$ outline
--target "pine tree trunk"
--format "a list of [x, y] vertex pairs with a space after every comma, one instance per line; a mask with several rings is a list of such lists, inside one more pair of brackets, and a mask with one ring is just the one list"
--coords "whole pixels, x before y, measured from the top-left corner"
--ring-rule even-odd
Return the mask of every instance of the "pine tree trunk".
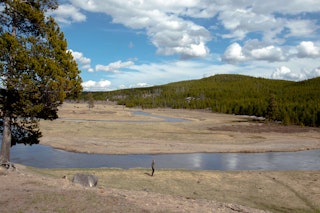
[[10, 159], [11, 138], [11, 120], [10, 116], [4, 116], [3, 121], [3, 130], [2, 143], [0, 157], [0, 163], [1, 165], [6, 164], [8, 164]]

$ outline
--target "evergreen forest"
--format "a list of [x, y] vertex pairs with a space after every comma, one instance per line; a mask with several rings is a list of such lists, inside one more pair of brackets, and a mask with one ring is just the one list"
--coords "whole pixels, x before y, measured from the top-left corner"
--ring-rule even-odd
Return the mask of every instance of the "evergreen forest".
[[[251, 77], [242, 75], [221, 74], [202, 79], [177, 82], [164, 85], [156, 86], [145, 88], [135, 88], [105, 92], [91, 92], [93, 96], [94, 100], [104, 100], [113, 101], [120, 105], [124, 105], [128, 107], [155, 108], [194, 109], [204, 109], [212, 111], [212, 112], [263, 117], [270, 121], [280, 122], [285, 125], [290, 125], [292, 124], [306, 126], [320, 126], [320, 77], [298, 82], [279, 80], [272, 80], [268, 79]], [[85, 99], [88, 94], [84, 92], [81, 97]]]

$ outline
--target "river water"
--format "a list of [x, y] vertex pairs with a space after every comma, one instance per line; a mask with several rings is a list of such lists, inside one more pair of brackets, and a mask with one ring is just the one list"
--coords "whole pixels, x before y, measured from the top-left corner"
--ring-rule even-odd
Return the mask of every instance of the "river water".
[[69, 152], [52, 148], [51, 146], [39, 145], [27, 146], [19, 144], [11, 148], [11, 161], [17, 163], [40, 168], [107, 168], [114, 167], [126, 169], [131, 168], [149, 168], [153, 159], [156, 161], [156, 168], [178, 168], [196, 170], [224, 170], [228, 171], [233, 170], [320, 170], [320, 150], [313, 150], [294, 152], [278, 152], [256, 153], [205, 153], [183, 154], [169, 154], [147, 155], [120, 155], [98, 154], [89, 154]]

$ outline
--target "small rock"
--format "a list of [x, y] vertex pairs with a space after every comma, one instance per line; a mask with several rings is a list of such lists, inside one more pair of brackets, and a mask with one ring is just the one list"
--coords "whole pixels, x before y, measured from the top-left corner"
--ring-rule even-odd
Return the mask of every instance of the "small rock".
[[73, 176], [72, 182], [80, 184], [83, 186], [88, 187], [94, 187], [96, 186], [98, 182], [98, 178], [96, 176], [89, 174], [84, 174], [78, 173]]

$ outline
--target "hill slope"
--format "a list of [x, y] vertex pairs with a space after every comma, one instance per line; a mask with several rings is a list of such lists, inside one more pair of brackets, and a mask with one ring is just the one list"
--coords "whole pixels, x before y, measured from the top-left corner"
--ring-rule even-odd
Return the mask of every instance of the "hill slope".
[[119, 104], [125, 105], [129, 107], [156, 108], [161, 107], [177, 108], [196, 109], [209, 109], [214, 112], [218, 112], [232, 114], [261, 116], [276, 121], [280, 121], [284, 124], [294, 124], [310, 126], [320, 126], [320, 90], [318, 85], [320, 85], [320, 77], [304, 81], [298, 82], [265, 79], [239, 75], [227, 75], [223, 74], [197, 80], [177, 82], [164, 85], [145, 88], [137, 88], [113, 91], [109, 92], [94, 92], [93, 96], [95, 100], [106, 100], [115, 101]]

